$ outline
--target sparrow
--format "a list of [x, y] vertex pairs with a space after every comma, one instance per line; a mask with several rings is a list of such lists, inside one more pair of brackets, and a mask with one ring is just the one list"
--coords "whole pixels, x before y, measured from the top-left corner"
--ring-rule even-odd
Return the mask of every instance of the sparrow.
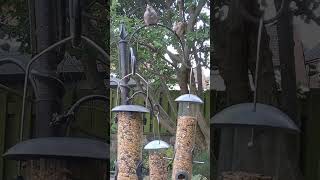
[[157, 24], [157, 23], [159, 19], [156, 11], [149, 5], [147, 5], [146, 10], [144, 14], [144, 21], [146, 25], [148, 25]]
[[173, 28], [173, 30], [178, 36], [179, 37], [181, 38], [185, 33], [186, 27], [186, 23], [180, 22], [178, 22], [178, 24], [177, 22]]

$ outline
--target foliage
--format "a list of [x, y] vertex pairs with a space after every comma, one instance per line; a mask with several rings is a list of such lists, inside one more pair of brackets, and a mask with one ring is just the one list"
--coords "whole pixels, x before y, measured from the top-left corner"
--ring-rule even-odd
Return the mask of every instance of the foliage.
[[11, 0], [13, 1], [5, 1], [0, 3], [1, 7], [0, 12], [0, 39], [11, 40], [15, 39], [17, 42], [21, 42], [19, 49], [19, 51], [24, 52], [30, 52], [29, 33], [29, 24], [28, 5], [27, 1], [15, 0]]
[[[166, 52], [168, 47], [171, 46], [177, 50], [181, 48], [179, 41], [175, 35], [164, 28], [156, 28], [148, 27], [135, 36], [132, 41], [131, 46], [137, 49], [139, 65], [138, 72], [151, 81], [155, 87], [159, 87], [160, 81], [164, 79], [167, 84], [173, 85], [177, 83], [177, 79], [176, 69], [170, 63], [171, 59], [165, 57]], [[129, 1], [113, 0], [111, 8], [111, 47], [115, 47], [119, 40], [119, 28], [121, 23], [125, 24], [125, 28], [129, 35], [133, 33], [138, 28], [144, 25], [143, 18], [143, 13], [145, 8], [145, 4], [134, 0]], [[201, 13], [198, 18], [198, 22], [202, 22], [203, 25], [198, 27], [194, 32], [189, 32], [186, 36], [188, 43], [205, 47], [204, 42], [209, 40], [209, 14]], [[177, 4], [173, 3], [169, 6], [164, 3], [156, 1], [150, 1], [152, 5], [158, 11], [160, 18], [160, 23], [172, 28], [179, 18], [179, 13], [176, 13]], [[111, 48], [111, 60], [112, 58], [111, 72], [118, 75], [118, 62], [119, 56], [117, 48]], [[186, 9], [187, 9], [194, 5], [198, 1], [185, 1]], [[208, 60], [208, 50], [203, 51], [203, 52]], [[208, 66], [209, 62], [207, 61], [202, 65]]]
[[317, 12], [319, 9], [320, 2], [316, 0], [303, 0], [305, 1], [297, 0], [292, 0], [291, 5], [291, 9], [296, 17], [297, 16], [298, 16], [302, 18], [306, 23], [311, 23], [309, 22], [313, 21], [319, 25], [320, 25], [320, 17]]
[[196, 175], [200, 175], [205, 177], [209, 179], [210, 179], [210, 167], [211, 163], [209, 155], [209, 153], [205, 151], [200, 153], [193, 159], [195, 160], [204, 162], [204, 164], [194, 164], [193, 167], [193, 174]]

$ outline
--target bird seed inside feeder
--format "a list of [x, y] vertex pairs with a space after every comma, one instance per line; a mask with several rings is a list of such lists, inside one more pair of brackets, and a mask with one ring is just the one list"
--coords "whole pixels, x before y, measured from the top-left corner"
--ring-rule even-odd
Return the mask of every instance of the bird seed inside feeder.
[[118, 112], [118, 134], [117, 132], [118, 140], [118, 145], [117, 149], [118, 151], [117, 160], [119, 172], [118, 173], [118, 179], [123, 180], [127, 179], [130, 180], [134, 180], [138, 179], [136, 171], [138, 164], [142, 158], [142, 148], [143, 126], [142, 113], [132, 112]]
[[151, 151], [149, 155], [149, 175], [151, 180], [167, 180], [168, 178], [167, 166], [167, 162], [166, 159], [162, 158], [164, 157], [164, 153], [160, 151], [159, 152], [155, 151]]
[[176, 150], [175, 155], [173, 167], [173, 172], [172, 177], [174, 180], [178, 172], [184, 171], [187, 172], [188, 176], [192, 178], [192, 164], [193, 160], [192, 155], [192, 150], [194, 146], [195, 127], [196, 123], [196, 118], [191, 116], [181, 116], [177, 118], [179, 119], [178, 120], [176, 137], [175, 150]]

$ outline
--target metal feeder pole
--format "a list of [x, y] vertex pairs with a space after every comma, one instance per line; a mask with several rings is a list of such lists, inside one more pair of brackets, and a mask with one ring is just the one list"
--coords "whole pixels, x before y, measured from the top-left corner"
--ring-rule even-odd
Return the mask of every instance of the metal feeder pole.
[[[127, 52], [128, 48], [127, 47], [128, 41], [126, 40], [127, 32], [126, 32], [124, 24], [121, 24], [120, 27], [120, 37], [119, 46], [119, 50], [120, 62], [119, 60], [120, 73], [121, 77], [124, 77], [129, 74], [129, 61]], [[122, 86], [120, 87], [121, 89], [121, 104], [129, 104], [127, 103], [127, 99], [129, 96], [129, 91], [127, 87], [125, 86], [128, 84], [129, 80], [129, 78], [124, 78]]]

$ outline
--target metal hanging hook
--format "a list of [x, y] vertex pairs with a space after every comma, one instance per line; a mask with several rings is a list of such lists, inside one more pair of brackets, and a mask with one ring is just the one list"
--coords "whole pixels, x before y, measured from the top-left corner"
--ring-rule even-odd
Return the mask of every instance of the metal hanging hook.
[[257, 46], [256, 61], [255, 74], [254, 93], [254, 101], [253, 105], [254, 103], [253, 111], [256, 111], [257, 97], [258, 81], [259, 69], [260, 53], [261, 36], [263, 24], [263, 17], [261, 17], [260, 20], [258, 33]]
[[[196, 62], [196, 66], [194, 67], [191, 66], [190, 68], [189, 81], [189, 94], [191, 94], [191, 87], [192, 79], [193, 69], [197, 68], [198, 67], [200, 63], [198, 62]], [[196, 84], [196, 79], [195, 82]]]
[[132, 75], [135, 75], [136, 69], [136, 55], [135, 57], [133, 49], [134, 48], [130, 47], [130, 51], [131, 61], [131, 71]]
[[130, 78], [130, 77], [135, 75], [136, 76], [138, 77], [145, 83], [146, 87], [146, 97], [145, 101], [146, 103], [145, 105], [146, 109], [148, 105], [149, 93], [149, 84], [146, 80], [145, 78], [144, 78], [139, 74], [138, 73], [132, 74], [132, 72], [129, 74], [128, 74], [121, 79], [120, 82], [124, 80], [126, 78]]
[[155, 104], [154, 107], [157, 107], [157, 110], [156, 117], [158, 125], [158, 130], [157, 128], [158, 132], [158, 136], [159, 144], [161, 139], [160, 130], [160, 105], [159, 104]]

